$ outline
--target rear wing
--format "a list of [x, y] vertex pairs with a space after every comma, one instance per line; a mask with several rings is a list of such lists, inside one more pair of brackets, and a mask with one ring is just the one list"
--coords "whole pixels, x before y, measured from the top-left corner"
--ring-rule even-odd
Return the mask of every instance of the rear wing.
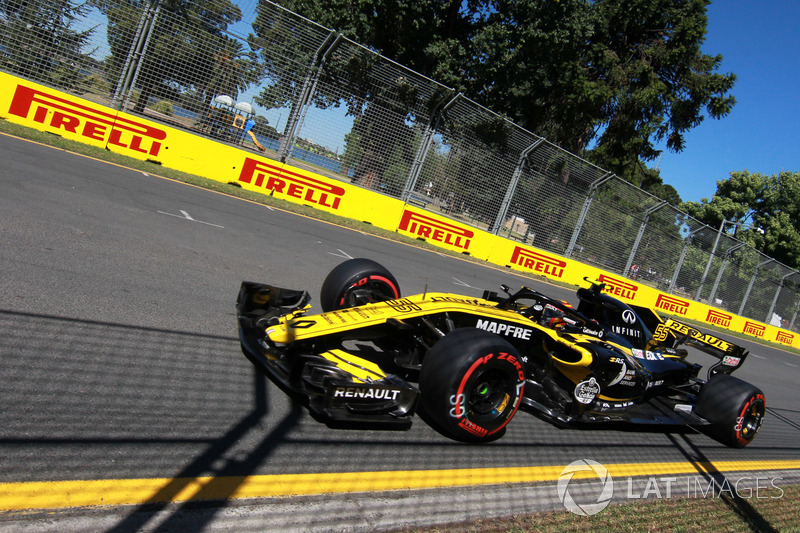
[[674, 348], [683, 344], [696, 348], [721, 360], [709, 369], [709, 376], [718, 373], [724, 373], [729, 374], [741, 366], [749, 353], [746, 349], [710, 333], [703, 332], [693, 327], [670, 318], [665, 320], [650, 308], [631, 305], [637, 313], [651, 330], [654, 342]]
[[694, 347], [721, 360], [709, 369], [709, 376], [719, 373], [729, 374], [741, 366], [744, 362], [749, 352], [742, 347], [732, 343], [711, 333], [705, 333], [695, 328], [672, 319], [667, 319], [665, 322], [656, 327], [653, 335], [655, 341], [671, 343], [673, 347], [684, 344]]

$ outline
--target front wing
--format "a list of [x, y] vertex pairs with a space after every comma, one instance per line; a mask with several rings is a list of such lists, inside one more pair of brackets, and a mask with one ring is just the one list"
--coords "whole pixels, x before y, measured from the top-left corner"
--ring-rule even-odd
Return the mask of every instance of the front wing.
[[279, 344], [271, 341], [266, 332], [279, 318], [288, 315], [301, 315], [307, 308], [308, 296], [306, 292], [292, 290], [250, 282], [242, 282], [237, 303], [240, 340], [244, 354], [281, 386], [304, 398], [310, 410], [328, 422], [339, 423], [367, 423], [404, 429], [410, 427], [419, 394], [416, 388], [398, 376], [385, 373], [377, 364], [340, 348], [323, 349], [318, 353], [310, 346], [298, 346], [291, 343]]

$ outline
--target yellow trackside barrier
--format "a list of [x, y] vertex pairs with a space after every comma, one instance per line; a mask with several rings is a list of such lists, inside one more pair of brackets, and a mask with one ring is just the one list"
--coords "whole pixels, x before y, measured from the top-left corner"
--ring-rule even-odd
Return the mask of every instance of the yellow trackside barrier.
[[484, 260], [513, 270], [575, 285], [583, 284], [583, 278], [599, 279], [607, 284], [607, 291], [624, 301], [653, 308], [662, 313], [714, 325], [772, 343], [800, 348], [800, 335], [777, 327], [735, 315], [709, 305], [659, 291], [648, 286], [576, 261], [492, 234], [448, 217], [444, 214], [432, 212], [353, 184], [282, 163], [243, 148], [225, 144], [137, 116], [115, 111], [103, 105], [0, 72], [0, 117], [12, 122], [143, 160], [149, 160], [164, 166], [225, 183], [234, 182], [246, 189], [372, 224], [377, 227], [422, 240], [438, 247]]

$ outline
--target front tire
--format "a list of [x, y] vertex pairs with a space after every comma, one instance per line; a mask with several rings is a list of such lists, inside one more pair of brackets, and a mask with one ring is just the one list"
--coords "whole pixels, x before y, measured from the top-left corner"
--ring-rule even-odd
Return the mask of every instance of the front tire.
[[328, 275], [324, 281], [321, 289], [320, 302], [322, 308], [325, 312], [348, 308], [374, 302], [391, 300], [400, 298], [400, 291], [398, 283], [392, 274], [384, 267], [373, 260], [362, 258], [358, 258], [345, 261], [334, 268]]
[[442, 434], [455, 440], [474, 443], [489, 442], [501, 437], [516, 412], [523, 394], [525, 375], [519, 356], [515, 348], [503, 338], [479, 329], [463, 328], [446, 335], [431, 348], [423, 359], [419, 383], [421, 404], [432, 426]]
[[698, 428], [718, 441], [733, 448], [741, 448], [750, 444], [757, 434], [761, 426], [765, 412], [765, 398], [762, 391], [749, 383], [727, 374], [718, 374], [711, 377], [701, 390], [694, 412], [707, 420], [712, 424]]

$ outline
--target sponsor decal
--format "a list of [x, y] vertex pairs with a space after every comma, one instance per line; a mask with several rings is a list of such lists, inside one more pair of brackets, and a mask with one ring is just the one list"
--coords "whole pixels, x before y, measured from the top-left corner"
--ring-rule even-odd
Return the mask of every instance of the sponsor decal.
[[637, 329], [614, 325], [610, 328], [612, 332], [629, 338], [641, 338], [641, 331]]
[[484, 428], [477, 425], [466, 418], [462, 418], [457, 424], [463, 429], [480, 437], [482, 437], [488, 434], [488, 430]]
[[706, 318], [706, 322], [723, 327], [728, 328], [733, 317], [731, 315], [712, 309], [710, 309]]
[[638, 286], [629, 282], [612, 277], [602, 273], [599, 277], [598, 281], [605, 284], [604, 292], [608, 293], [614, 296], [630, 300], [634, 300], [638, 289]]
[[687, 325], [670, 319], [667, 321], [666, 326], [671, 330], [683, 336], [688, 335], [695, 340], [714, 347], [725, 352], [731, 351], [734, 347], [734, 345], [709, 333], [703, 333], [698, 330]]
[[459, 304], [476, 305], [483, 307], [487, 307], [492, 308], [496, 306], [481, 303], [475, 299], [462, 298], [446, 296], [431, 296], [431, 302], [436, 303], [440, 302], [459, 303]]
[[400, 299], [398, 300], [392, 300], [385, 302], [388, 306], [392, 308], [394, 312], [405, 313], [415, 311], [420, 311], [421, 307], [407, 299]]
[[648, 382], [646, 386], [646, 390], [651, 388], [660, 386], [664, 384], [664, 380], [655, 380], [657, 381]]
[[621, 371], [612, 381], [607, 384], [607, 387], [610, 387], [622, 381], [623, 379], [628, 377], [627, 370], [628, 372], [627, 366], [625, 362], [621, 362]]
[[600, 402], [595, 404], [599, 411], [605, 411], [613, 409], [618, 409], [632, 407], [636, 403], [633, 401], [620, 401], [616, 402]]
[[737, 357], [729, 356], [725, 356], [722, 360], [722, 364], [728, 366], [734, 366], [734, 367], [739, 365], [741, 361], [741, 358]]
[[532, 332], [531, 329], [516, 326], [509, 324], [499, 323], [488, 320], [479, 319], [475, 327], [483, 330], [497, 334], [520, 339], [529, 340]]
[[127, 119], [105, 111], [63, 98], [42, 90], [38, 90], [18, 84], [8, 112], [13, 115], [39, 123], [52, 130], [63, 131], [143, 154], [155, 157], [159, 154], [163, 141], [167, 135], [166, 131], [134, 120]]
[[403, 392], [399, 389], [382, 387], [340, 387], [335, 388], [332, 394], [333, 398], [377, 399], [384, 400], [394, 400]]
[[474, 236], [473, 231], [454, 224], [407, 209], [405, 209], [398, 227], [399, 230], [404, 231], [425, 239], [431, 239], [467, 251]]
[[783, 331], [777, 331], [776, 341], [787, 345], [791, 345], [793, 341], [794, 335]]
[[536, 252], [520, 246], [516, 246], [512, 254], [510, 261], [511, 263], [533, 271], [554, 277], [559, 278], [563, 277], [564, 270], [567, 264], [565, 261]]
[[311, 327], [317, 323], [313, 320], [295, 320], [287, 324], [291, 328], [302, 329], [306, 329]]
[[574, 395], [577, 401], [583, 404], [590, 404], [600, 392], [600, 387], [595, 378], [593, 377], [588, 380], [583, 381], [577, 384], [574, 391]]
[[278, 165], [246, 157], [238, 181], [271, 191], [271, 194], [277, 194], [335, 210], [339, 208], [340, 202], [346, 191], [343, 187], [318, 179], [312, 178], [290, 170]]
[[743, 333], [751, 335], [758, 337], [763, 337], [766, 330], [766, 326], [758, 324], [748, 321], [747, 320], [743, 329]]
[[634, 324], [636, 321], [636, 317], [635, 313], [631, 310], [625, 310], [622, 314], [622, 318], [625, 323], [630, 324]]
[[669, 336], [670, 332], [670, 328], [663, 324], [658, 324], [653, 334], [653, 339], [658, 342], [662, 342], [666, 341]]
[[663, 294], [659, 294], [656, 302], [655, 307], [679, 315], [686, 316], [687, 314], [690, 303], [686, 301], [670, 296]]
[[586, 335], [593, 336], [597, 337], [602, 339], [604, 335], [604, 331], [601, 329], [593, 329], [586, 327], [582, 327], [581, 332], [582, 333]]

